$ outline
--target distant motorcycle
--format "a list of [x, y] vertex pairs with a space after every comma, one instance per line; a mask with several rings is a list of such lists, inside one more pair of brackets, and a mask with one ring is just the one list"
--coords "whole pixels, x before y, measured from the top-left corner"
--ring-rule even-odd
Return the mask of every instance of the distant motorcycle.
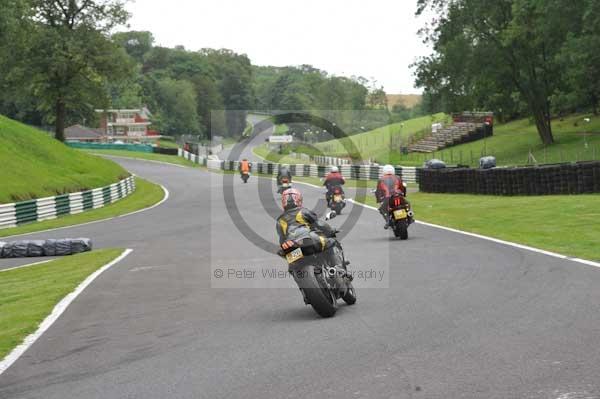
[[388, 210], [388, 224], [393, 229], [394, 235], [402, 240], [408, 239], [408, 227], [413, 221], [413, 213], [407, 201], [402, 193], [395, 193], [389, 197]]
[[337, 215], [341, 214], [346, 205], [345, 194], [341, 186], [335, 186], [332, 190], [329, 201], [329, 208], [334, 211], [335, 211]]
[[247, 182], [250, 176], [250, 172], [249, 172], [243, 171], [245, 172], [241, 172], [241, 179], [242, 179], [244, 183], [248, 183]]
[[[331, 245], [329, 251], [334, 251], [335, 265], [330, 264], [329, 256], [320, 250], [322, 244], [320, 239], [316, 233], [305, 230], [297, 236], [292, 237], [281, 245], [280, 254], [288, 262], [289, 270], [303, 295], [305, 304], [310, 304], [321, 317], [333, 317], [337, 310], [337, 300], [342, 299], [349, 305], [353, 305], [356, 301], [356, 294], [352, 284], [352, 275], [348, 273], [346, 267], [349, 262], [346, 262], [341, 244], [334, 236], [327, 239]], [[335, 217], [335, 212], [330, 212], [327, 219]]]
[[278, 194], [281, 194], [288, 189], [292, 188], [292, 184], [289, 178], [287, 177], [282, 177], [280, 181], [280, 183], [278, 187]]

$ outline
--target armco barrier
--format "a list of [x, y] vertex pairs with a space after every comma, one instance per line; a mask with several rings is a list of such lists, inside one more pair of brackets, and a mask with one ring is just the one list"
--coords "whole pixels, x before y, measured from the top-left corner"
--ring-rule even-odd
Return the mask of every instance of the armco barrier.
[[[360, 180], [378, 180], [382, 173], [382, 167], [371, 165], [342, 165], [338, 167], [342, 174], [348, 178]], [[206, 166], [210, 169], [229, 170], [238, 170], [238, 161], [209, 160], [205, 157], [201, 156], [179, 149], [179, 156], [183, 157], [195, 163]], [[305, 164], [290, 165], [291, 175], [302, 177], [324, 177], [330, 170], [333, 165], [326, 166], [313, 164], [309, 165]], [[408, 167], [396, 166], [396, 174], [402, 177], [403, 180], [409, 183], [416, 183], [418, 175], [415, 167]], [[276, 175], [279, 169], [280, 164], [262, 163], [253, 163], [253, 171], [261, 174]]]
[[66, 194], [8, 204], [0, 205], [0, 229], [14, 227], [23, 223], [53, 219], [66, 214], [77, 214], [92, 209], [99, 208], [112, 203], [132, 193], [135, 189], [135, 181], [133, 175], [118, 182], [105, 187], [95, 189], [82, 192]]
[[64, 143], [70, 147], [84, 149], [112, 150], [121, 150], [152, 153], [154, 148], [150, 145], [138, 144], [123, 144], [101, 143], [74, 142], [68, 141]]
[[110, 150], [116, 150], [151, 153], [156, 153], [168, 155], [178, 155], [178, 148], [171, 148], [155, 147], [150, 145], [140, 144], [125, 144], [103, 143], [72, 142], [66, 142], [67, 145], [74, 148], [85, 149]]
[[585, 162], [545, 165], [541, 166], [496, 168], [486, 170], [465, 168], [441, 169], [418, 169], [418, 177], [420, 191], [435, 193], [459, 193], [501, 195], [547, 195], [600, 193], [600, 161]]

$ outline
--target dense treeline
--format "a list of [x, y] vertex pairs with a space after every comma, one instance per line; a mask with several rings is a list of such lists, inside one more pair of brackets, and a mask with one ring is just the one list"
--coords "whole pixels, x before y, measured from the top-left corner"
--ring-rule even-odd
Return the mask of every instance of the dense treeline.
[[382, 88], [362, 77], [354, 77], [350, 78], [334, 76], [309, 65], [304, 65], [297, 67], [254, 67], [254, 89], [256, 96], [256, 108], [273, 111], [310, 111], [331, 121], [342, 127], [345, 132], [352, 133], [367, 129], [368, 130], [390, 123], [393, 115], [388, 111], [386, 95]]
[[245, 112], [222, 112], [226, 110], [247, 110], [253, 108], [254, 98], [252, 84], [252, 66], [247, 56], [238, 54], [228, 50], [219, 50], [205, 49], [198, 51], [188, 51], [181, 47], [171, 49], [153, 45], [153, 38], [151, 32], [126, 32], [114, 34], [113, 40], [124, 48], [136, 62], [137, 68], [133, 78], [121, 85], [112, 89], [112, 105], [118, 107], [144, 104], [154, 111], [155, 124], [162, 133], [170, 135], [185, 133], [189, 134], [234, 136], [240, 134], [245, 128]]
[[98, 116], [94, 110], [100, 108], [133, 108], [145, 105], [151, 110], [156, 128], [168, 135], [184, 134], [237, 136], [245, 129], [246, 110], [309, 110], [335, 121], [347, 131], [358, 131], [384, 125], [401, 116], [388, 112], [384, 90], [362, 78], [337, 77], [307, 65], [281, 68], [253, 66], [247, 56], [226, 49], [190, 51], [182, 47], [170, 48], [156, 46], [151, 32], [129, 32], [113, 33], [116, 27], [124, 25], [130, 16], [120, 0], [0, 0], [0, 113], [34, 125], [53, 125], [58, 139], [64, 139], [64, 127], [77, 123], [95, 126]]
[[600, 2], [595, 0], [419, 0], [419, 13], [432, 10], [438, 17], [422, 31], [426, 41], [433, 45], [433, 54], [420, 60], [416, 65], [417, 84], [424, 89], [424, 104], [428, 111], [461, 111], [467, 109], [494, 110], [503, 120], [523, 116], [533, 117], [543, 144], [553, 144], [551, 118], [569, 112], [587, 110], [598, 112], [600, 97], [600, 31]]

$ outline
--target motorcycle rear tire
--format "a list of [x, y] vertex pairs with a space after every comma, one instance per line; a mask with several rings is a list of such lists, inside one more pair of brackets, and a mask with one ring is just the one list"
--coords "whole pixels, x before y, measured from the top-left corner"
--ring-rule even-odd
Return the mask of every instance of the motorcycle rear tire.
[[401, 240], [407, 240], [408, 238], [408, 224], [406, 220], [397, 221], [394, 227], [394, 232], [395, 236]]
[[301, 287], [311, 306], [312, 306], [316, 313], [325, 318], [334, 316], [337, 310], [337, 302], [331, 291], [326, 287], [323, 274], [319, 272], [315, 274], [315, 270], [314, 266], [308, 266], [302, 270], [301, 277], [297, 277], [297, 284]]

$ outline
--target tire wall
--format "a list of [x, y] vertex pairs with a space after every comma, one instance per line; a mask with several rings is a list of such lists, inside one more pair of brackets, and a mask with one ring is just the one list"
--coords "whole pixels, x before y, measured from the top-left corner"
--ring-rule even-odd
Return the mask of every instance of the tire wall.
[[418, 169], [417, 172], [420, 191], [432, 193], [462, 193], [512, 196], [517, 195], [554, 195], [600, 193], [600, 161], [589, 162], [569, 163], [527, 167], [495, 168], [486, 170], [466, 168], [450, 168], [434, 170], [430, 169]]

